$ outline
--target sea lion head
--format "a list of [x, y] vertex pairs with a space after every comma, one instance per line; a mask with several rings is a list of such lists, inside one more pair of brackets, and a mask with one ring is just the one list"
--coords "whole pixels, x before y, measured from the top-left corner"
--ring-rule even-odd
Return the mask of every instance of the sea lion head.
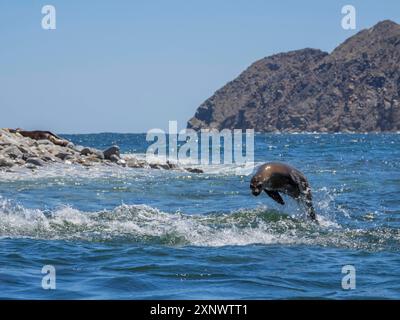
[[255, 175], [251, 180], [250, 184], [250, 188], [253, 195], [256, 196], [257, 196], [262, 192], [263, 188], [263, 184], [260, 179], [261, 177], [257, 175]]

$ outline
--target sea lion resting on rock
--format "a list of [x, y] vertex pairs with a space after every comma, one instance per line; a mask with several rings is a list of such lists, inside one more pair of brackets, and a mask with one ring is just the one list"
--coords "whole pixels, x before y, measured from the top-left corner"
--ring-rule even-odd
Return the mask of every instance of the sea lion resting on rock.
[[281, 163], [266, 163], [260, 166], [251, 180], [250, 186], [253, 195], [257, 196], [264, 190], [272, 199], [284, 206], [284, 202], [279, 192], [286, 194], [300, 201], [306, 205], [309, 216], [312, 220], [316, 220], [316, 217], [312, 202], [312, 196], [309, 184], [305, 176], [298, 170], [288, 165]]
[[33, 131], [27, 131], [19, 129], [10, 129], [8, 130], [12, 133], [18, 133], [25, 137], [28, 137], [35, 140], [48, 140], [52, 142], [53, 144], [65, 147], [69, 144], [69, 141], [65, 140], [49, 131], [41, 131], [37, 130]]

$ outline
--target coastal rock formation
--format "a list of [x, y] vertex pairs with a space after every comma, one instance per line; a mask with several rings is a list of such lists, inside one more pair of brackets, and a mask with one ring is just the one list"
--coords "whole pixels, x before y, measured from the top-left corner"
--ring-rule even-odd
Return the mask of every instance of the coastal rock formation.
[[181, 170], [196, 173], [201, 173], [201, 170], [194, 168], [182, 168], [174, 164], [168, 163], [152, 163], [137, 158], [133, 155], [124, 156], [120, 154], [120, 148], [117, 146], [113, 146], [103, 151], [93, 148], [89, 148], [75, 145], [69, 141], [61, 138], [47, 131], [27, 131], [8, 129], [0, 129], [0, 170], [9, 170], [14, 167], [25, 167], [31, 169], [42, 167], [53, 163], [77, 164], [87, 166], [92, 166], [97, 164], [114, 165], [118, 165], [124, 167], [141, 168], [168, 169]]
[[348, 39], [329, 54], [315, 49], [306, 49], [277, 54], [257, 61], [235, 79], [220, 89], [199, 107], [194, 117], [190, 119], [187, 126], [196, 130], [204, 128], [229, 129], [244, 129], [251, 128], [259, 132], [273, 132], [277, 131], [290, 132], [369, 132], [400, 131], [400, 25], [386, 19], [369, 29], [363, 30]]

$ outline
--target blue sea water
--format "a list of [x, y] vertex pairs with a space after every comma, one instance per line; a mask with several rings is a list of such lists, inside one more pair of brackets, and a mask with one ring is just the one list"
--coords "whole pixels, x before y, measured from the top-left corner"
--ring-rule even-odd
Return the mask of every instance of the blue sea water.
[[[35, 299], [292, 299], [315, 298], [342, 299], [400, 298], [400, 134], [257, 134], [255, 140], [255, 159], [257, 164], [269, 161], [281, 161], [291, 164], [305, 173], [312, 186], [319, 225], [310, 222], [294, 200], [285, 197], [286, 205], [281, 207], [265, 195], [253, 198], [249, 189], [250, 176], [236, 175], [233, 166], [204, 167], [205, 173], [199, 174], [177, 171], [125, 168], [109, 166], [86, 168], [67, 164], [48, 167], [34, 171], [18, 169], [13, 172], [0, 172], [0, 298]], [[113, 144], [119, 145], [124, 153], [144, 153], [148, 145], [143, 134], [66, 135], [74, 143], [102, 149]], [[43, 265], [53, 265], [56, 270], [56, 290], [42, 290]], [[342, 289], [342, 268], [350, 264], [356, 269], [356, 289], [347, 290]]]

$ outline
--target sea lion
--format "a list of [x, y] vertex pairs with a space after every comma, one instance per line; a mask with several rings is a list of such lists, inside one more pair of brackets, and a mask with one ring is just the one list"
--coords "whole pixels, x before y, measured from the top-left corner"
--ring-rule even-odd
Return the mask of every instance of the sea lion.
[[316, 215], [313, 207], [311, 189], [307, 180], [303, 173], [287, 164], [270, 162], [271, 163], [266, 163], [260, 166], [255, 174], [251, 179], [250, 188], [254, 196], [258, 196], [263, 190], [274, 200], [284, 206], [284, 202], [279, 192], [286, 194], [305, 204], [310, 218], [316, 221]]
[[12, 133], [18, 133], [25, 137], [28, 137], [35, 140], [48, 140], [52, 142], [53, 144], [66, 147], [69, 143], [69, 141], [65, 140], [53, 133], [48, 131], [42, 131], [38, 130], [32, 131], [27, 131], [17, 128], [19, 129], [10, 129], [8, 130]]

